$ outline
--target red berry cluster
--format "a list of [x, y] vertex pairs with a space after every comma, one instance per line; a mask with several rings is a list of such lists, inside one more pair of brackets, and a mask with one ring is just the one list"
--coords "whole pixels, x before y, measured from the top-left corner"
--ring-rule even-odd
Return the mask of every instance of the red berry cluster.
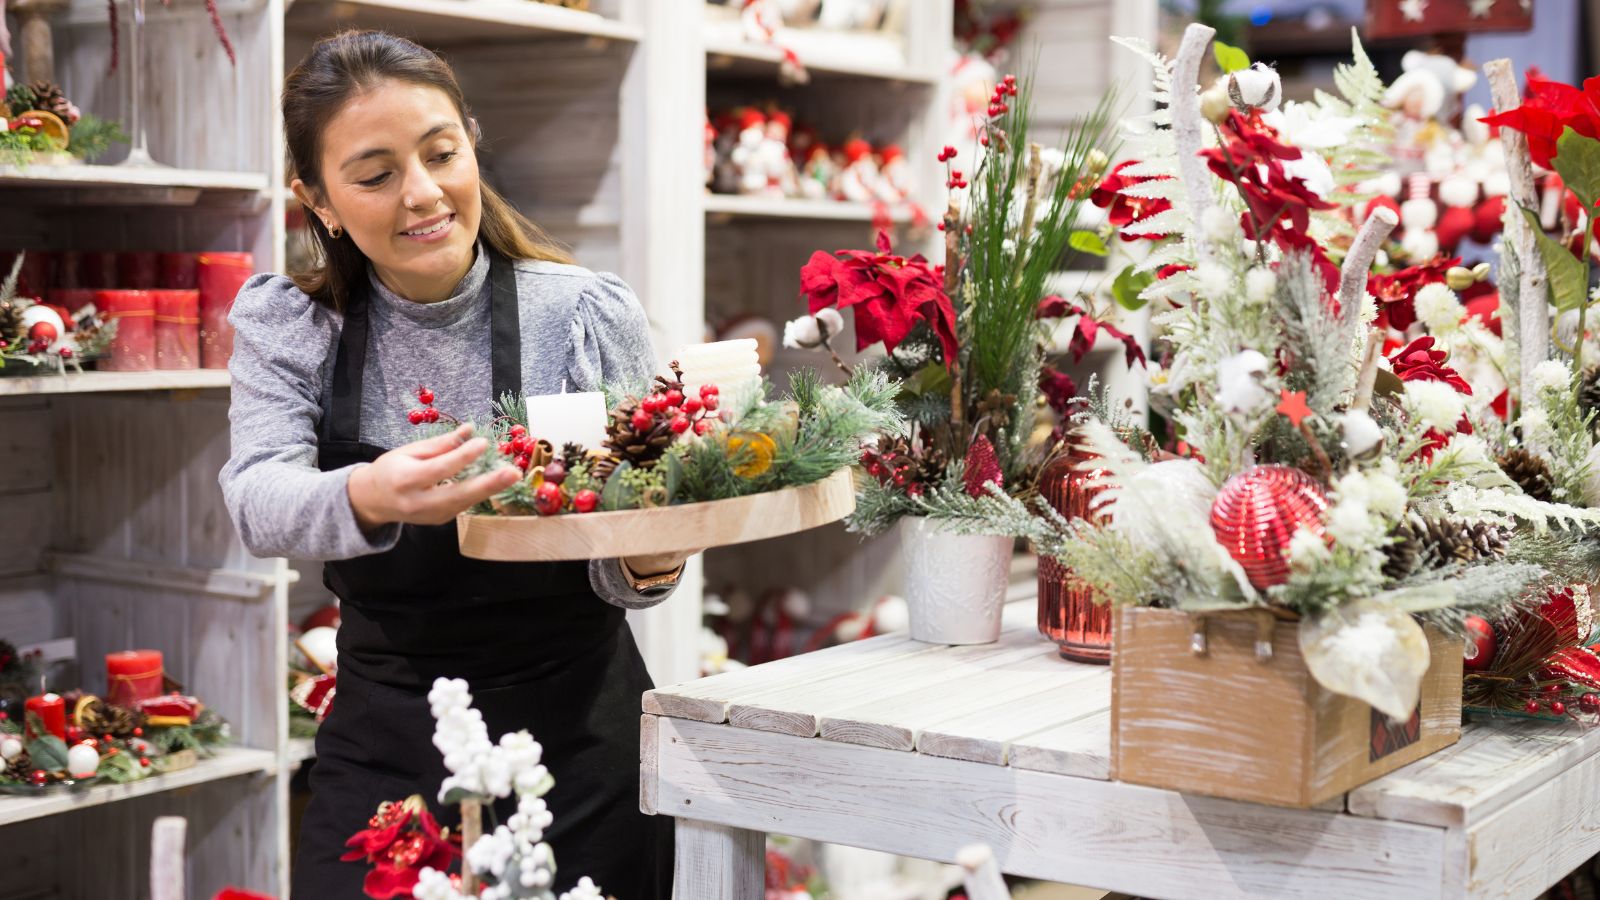
[[686, 396], [677, 388], [659, 389], [641, 399], [630, 422], [636, 432], [645, 433], [653, 429], [660, 421], [665, 420], [673, 434], [682, 434], [692, 429], [696, 435], [705, 435], [719, 418], [720, 390], [714, 383], [700, 386], [697, 396]]
[[[508, 430], [508, 439], [500, 442], [498, 448], [501, 455], [511, 459], [518, 468], [526, 472], [531, 465], [533, 452], [537, 449], [539, 440], [528, 435], [526, 427], [514, 423]], [[564, 467], [562, 473], [564, 478]]]
[[442, 414], [433, 406], [435, 395], [431, 390], [424, 386], [419, 386], [415, 394], [423, 407], [408, 411], [408, 420], [413, 425], [431, 424], [439, 422]]
[[[1561, 682], [1543, 685], [1542, 691], [1547, 699], [1542, 701], [1536, 697], [1528, 700], [1523, 709], [1530, 714], [1537, 714], [1544, 712], [1557, 716], [1564, 716], [1568, 710], [1567, 704], [1559, 698], [1567, 688]], [[1578, 698], [1577, 705], [1582, 712], [1592, 715], [1600, 713], [1600, 694], [1589, 692], [1583, 694]]]
[[863, 451], [861, 463], [867, 473], [884, 485], [891, 485], [905, 489], [906, 493], [913, 497], [920, 497], [924, 491], [924, 485], [914, 480], [916, 467], [913, 459], [908, 455], [892, 450], [881, 453], [868, 449]]
[[988, 114], [991, 119], [999, 117], [1009, 111], [1009, 105], [1005, 102], [1007, 97], [1017, 97], [1016, 75], [1009, 74], [1004, 77], [1001, 83], [996, 85], [988, 107]]

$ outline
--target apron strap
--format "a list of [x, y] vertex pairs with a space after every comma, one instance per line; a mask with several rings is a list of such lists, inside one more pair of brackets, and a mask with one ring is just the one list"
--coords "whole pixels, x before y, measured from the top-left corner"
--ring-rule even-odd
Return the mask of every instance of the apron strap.
[[[320, 429], [324, 441], [355, 443], [360, 441], [363, 378], [367, 353], [370, 284], [364, 278], [351, 292], [347, 302], [334, 368], [329, 412]], [[493, 393], [490, 399], [495, 403], [505, 394], [522, 392], [522, 378], [520, 319], [515, 267], [509, 260], [491, 248], [483, 247], [490, 257], [491, 308], [490, 313]]]

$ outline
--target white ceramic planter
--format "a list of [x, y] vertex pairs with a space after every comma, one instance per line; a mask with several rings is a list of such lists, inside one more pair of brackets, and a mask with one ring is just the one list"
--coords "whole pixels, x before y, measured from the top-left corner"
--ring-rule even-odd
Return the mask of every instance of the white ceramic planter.
[[997, 641], [1000, 630], [1002, 609], [1008, 584], [1013, 540], [1010, 536], [972, 536], [946, 533], [939, 524], [922, 517], [909, 517], [903, 521], [902, 547], [906, 572], [905, 595], [909, 609], [911, 638], [921, 641], [946, 644], [979, 644]]

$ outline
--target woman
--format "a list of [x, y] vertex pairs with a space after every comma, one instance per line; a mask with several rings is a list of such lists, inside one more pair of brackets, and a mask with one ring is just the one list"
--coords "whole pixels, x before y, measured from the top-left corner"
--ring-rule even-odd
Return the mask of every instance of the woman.
[[492, 737], [525, 727], [542, 743], [556, 786], [547, 799], [556, 821], [549, 833], [562, 890], [586, 874], [619, 900], [667, 900], [672, 859], [670, 819], [650, 819], [637, 811], [639, 697], [652, 686], [624, 619], [624, 610], [659, 603], [676, 582], [681, 555], [553, 564], [490, 563], [465, 559], [457, 550], [453, 516], [514, 483], [513, 467], [456, 483], [447, 481], [486, 449], [468, 428], [418, 442], [406, 415], [425, 384], [441, 408], [465, 420], [486, 416], [492, 399], [510, 390], [540, 395], [641, 379], [652, 372], [644, 313], [622, 281], [580, 268], [481, 180], [475, 155], [476, 129], [453, 73], [436, 54], [386, 33], [348, 32], [321, 41], [287, 78], [281, 98], [293, 186], [321, 252], [316, 268], [293, 277], [255, 276], [233, 306], [232, 456], [219, 478], [243, 543], [256, 555], [326, 560], [324, 581], [341, 599], [338, 696], [316, 739], [318, 759], [293, 871], [293, 897], [313, 900], [361, 898], [365, 865], [338, 861], [346, 838], [365, 826], [380, 802], [419, 793], [433, 803], [445, 771], [433, 744], [427, 691], [437, 676], [467, 678]]

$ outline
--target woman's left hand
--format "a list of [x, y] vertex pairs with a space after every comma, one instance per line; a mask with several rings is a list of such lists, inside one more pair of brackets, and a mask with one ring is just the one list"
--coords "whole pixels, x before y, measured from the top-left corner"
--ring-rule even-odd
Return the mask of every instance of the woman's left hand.
[[686, 551], [673, 553], [650, 554], [626, 557], [623, 561], [629, 571], [637, 576], [646, 577], [674, 571], [684, 564], [687, 559], [701, 551]]

